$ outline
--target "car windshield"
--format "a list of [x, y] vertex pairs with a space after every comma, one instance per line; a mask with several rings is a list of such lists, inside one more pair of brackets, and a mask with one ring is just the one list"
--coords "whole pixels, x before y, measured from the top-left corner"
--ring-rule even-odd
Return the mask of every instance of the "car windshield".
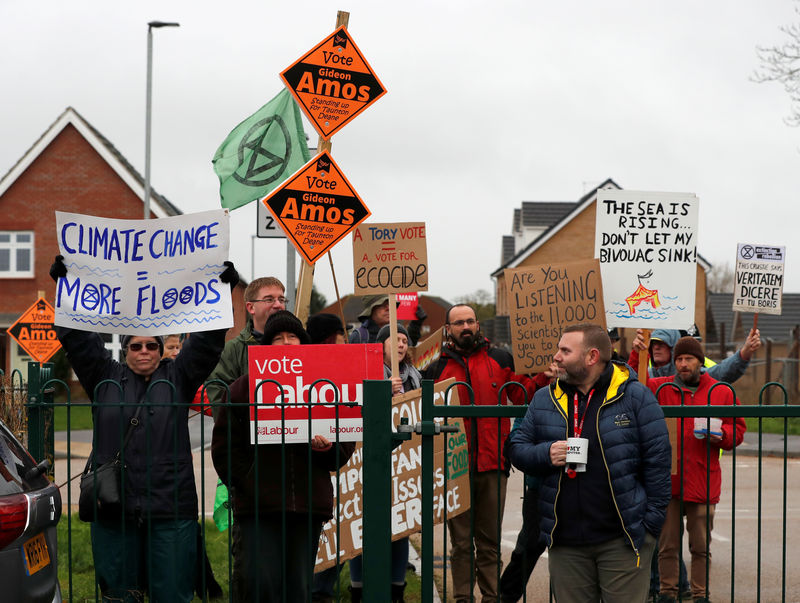
[[40, 489], [48, 483], [46, 478], [38, 475], [31, 480], [25, 480], [26, 473], [36, 465], [34, 461], [17, 439], [9, 432], [5, 425], [0, 422], [0, 495], [15, 494]]

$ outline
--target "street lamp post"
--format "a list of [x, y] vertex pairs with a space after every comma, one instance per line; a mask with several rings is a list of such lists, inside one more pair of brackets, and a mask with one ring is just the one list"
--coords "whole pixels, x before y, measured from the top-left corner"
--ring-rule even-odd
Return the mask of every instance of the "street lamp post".
[[152, 29], [164, 27], [180, 27], [179, 23], [175, 22], [150, 21], [148, 25], [147, 50], [146, 114], [145, 151], [145, 180], [144, 203], [144, 218], [148, 219], [150, 216], [150, 156], [151, 134], [152, 75]]

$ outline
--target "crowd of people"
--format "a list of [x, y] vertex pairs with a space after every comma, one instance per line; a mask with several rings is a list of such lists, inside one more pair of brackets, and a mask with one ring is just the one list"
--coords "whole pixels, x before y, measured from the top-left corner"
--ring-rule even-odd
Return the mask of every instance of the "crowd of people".
[[[248, 347], [351, 343], [383, 344], [384, 378], [391, 381], [393, 396], [419, 388], [423, 379], [456, 381], [461, 405], [528, 405], [525, 415], [514, 421], [493, 417], [465, 419], [471, 487], [471, 510], [448, 520], [453, 598], [460, 603], [474, 600], [476, 586], [484, 603], [520, 601], [536, 562], [546, 549], [552, 594], [558, 602], [676, 601], [687, 596], [698, 602], [708, 601], [711, 531], [721, 488], [720, 453], [741, 443], [746, 427], [742, 419], [678, 419], [677, 473], [662, 405], [738, 405], [730, 388], [713, 386], [720, 380], [732, 382], [743, 374], [761, 339], [754, 328], [737, 354], [716, 365], [705, 357], [699, 340], [673, 331], [654, 331], [648, 344], [640, 331], [627, 362], [620, 359], [606, 330], [595, 324], [576, 324], [564, 328], [550, 368], [533, 376], [515, 373], [512, 355], [483, 336], [474, 308], [458, 303], [447, 310], [441, 355], [421, 374], [409, 361], [408, 351], [419, 339], [424, 311], [406, 326], [397, 325], [397, 342], [390, 340], [388, 295], [366, 297], [358, 326], [349, 333], [337, 315], [312, 315], [305, 326], [287, 309], [284, 284], [272, 277], [252, 280], [243, 292], [247, 322], [237, 337], [225, 342], [225, 329], [164, 337], [140, 335], [122, 337], [124, 364], [113, 359], [97, 333], [57, 327], [57, 335], [80, 382], [93, 404], [93, 461], [96, 467], [123, 456], [124, 510], [119, 518], [92, 521], [91, 538], [97, 581], [104, 601], [189, 601], [204, 588], [211, 598], [222, 594], [202, 545], [198, 524], [198, 503], [187, 423], [191, 405], [214, 416], [211, 455], [231, 514], [232, 594], [233, 601], [332, 601], [340, 594], [333, 587], [343, 567], [334, 567], [312, 576], [322, 527], [333, 516], [334, 496], [331, 475], [347, 463], [356, 445], [313, 434], [307, 444], [258, 445], [250, 444]], [[508, 479], [513, 466], [525, 474], [523, 522], [509, 563], [501, 573], [500, 540]], [[391, 602], [403, 602], [409, 555], [408, 538], [400, 538], [391, 547]], [[361, 601], [363, 582], [361, 556], [349, 560], [350, 600]], [[681, 584], [680, 549], [684, 531], [689, 535], [690, 585]], [[636, 372], [640, 352], [650, 357], [649, 377], [640, 380]], [[233, 288], [239, 280], [235, 268], [229, 264], [220, 278]], [[57, 258], [50, 271], [54, 279], [67, 275], [64, 263]], [[580, 447], [587, 461], [576, 464], [571, 456]], [[393, 353], [398, 361], [399, 373], [392, 373]], [[121, 450], [121, 432], [130, 434]]]

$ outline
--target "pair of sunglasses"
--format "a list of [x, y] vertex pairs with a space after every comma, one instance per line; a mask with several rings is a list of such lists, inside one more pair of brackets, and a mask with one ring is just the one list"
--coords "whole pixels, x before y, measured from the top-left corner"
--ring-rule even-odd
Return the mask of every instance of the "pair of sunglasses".
[[149, 351], [155, 351], [159, 349], [159, 344], [156, 342], [148, 342], [144, 344], [139, 342], [134, 343], [130, 343], [127, 348], [132, 351], [137, 352], [141, 350], [143, 346]]

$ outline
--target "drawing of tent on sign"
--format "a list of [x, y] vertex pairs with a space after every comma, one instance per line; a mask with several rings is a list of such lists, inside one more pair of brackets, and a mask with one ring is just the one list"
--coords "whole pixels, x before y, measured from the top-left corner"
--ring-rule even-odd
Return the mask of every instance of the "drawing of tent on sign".
[[651, 307], [655, 309], [661, 306], [657, 290], [650, 289], [644, 285], [649, 283], [649, 279], [653, 276], [653, 271], [649, 270], [648, 272], [642, 275], [638, 275], [639, 284], [635, 292], [626, 298], [630, 314], [635, 314], [637, 306], [643, 303], [650, 303]]

